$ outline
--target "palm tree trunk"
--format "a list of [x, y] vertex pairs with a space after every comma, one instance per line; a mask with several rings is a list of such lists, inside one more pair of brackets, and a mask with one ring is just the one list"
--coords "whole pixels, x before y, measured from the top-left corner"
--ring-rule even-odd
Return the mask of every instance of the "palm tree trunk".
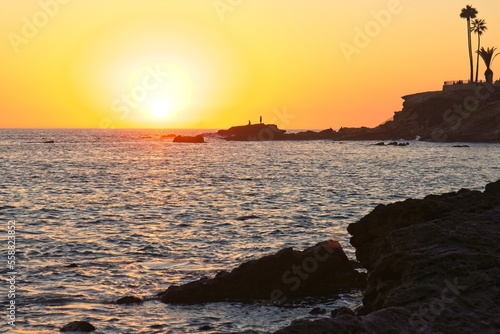
[[473, 82], [474, 77], [474, 68], [473, 63], [472, 46], [471, 36], [470, 23], [470, 18], [468, 18], [467, 21], [468, 39], [469, 52], [470, 66], [470, 82]]
[[479, 65], [479, 61], [480, 55], [479, 56], [480, 44], [480, 36], [481, 36], [479, 32], [478, 33], [478, 46], [477, 53], [476, 70], [476, 75], [475, 80], [476, 84], [478, 81]]
[[493, 74], [494, 74], [492, 70], [491, 70], [489, 66], [485, 72], [485, 74], [486, 82], [490, 84], [493, 84]]

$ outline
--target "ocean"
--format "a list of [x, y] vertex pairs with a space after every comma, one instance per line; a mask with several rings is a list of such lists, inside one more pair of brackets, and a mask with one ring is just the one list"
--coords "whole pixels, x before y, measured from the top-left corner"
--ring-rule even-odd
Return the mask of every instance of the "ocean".
[[[2, 333], [53, 333], [68, 322], [84, 319], [97, 327], [96, 333], [175, 333], [198, 332], [205, 327], [208, 333], [268, 333], [290, 324], [293, 319], [329, 316], [308, 314], [317, 305], [329, 310], [341, 306], [354, 308], [361, 303], [362, 292], [347, 291], [330, 298], [300, 301], [287, 306], [274, 306], [264, 301], [252, 304], [218, 303], [189, 306], [167, 305], [153, 299], [139, 306], [115, 305], [114, 301], [126, 295], [152, 296], [174, 284], [186, 283], [287, 247], [302, 249], [328, 239], [339, 240], [349, 258], [354, 259], [354, 249], [350, 245], [346, 225], [357, 221], [379, 204], [453, 191], [463, 188], [482, 190], [485, 184], [500, 177], [500, 144], [473, 144], [458, 149], [451, 143], [412, 142], [406, 147], [372, 146], [373, 142], [298, 141], [294, 142], [225, 142], [213, 134], [206, 136], [207, 144], [180, 144], [160, 137], [168, 133], [191, 134], [214, 132], [207, 130], [0, 130], [0, 212], [2, 252]], [[8, 221], [15, 221], [15, 268], [8, 268]], [[8, 302], [15, 300], [16, 328], [8, 325]], [[10, 287], [7, 278], [15, 270], [15, 298], [6, 298]]]

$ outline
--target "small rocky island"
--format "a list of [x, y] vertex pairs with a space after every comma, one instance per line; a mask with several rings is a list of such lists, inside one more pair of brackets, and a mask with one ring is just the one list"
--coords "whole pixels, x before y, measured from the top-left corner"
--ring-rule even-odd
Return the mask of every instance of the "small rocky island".
[[227, 141], [262, 141], [285, 140], [314, 140], [335, 139], [336, 133], [332, 128], [317, 132], [311, 131], [307, 131], [295, 133], [286, 133], [286, 130], [282, 130], [273, 124], [258, 124], [250, 125], [251, 124], [243, 126], [234, 126], [227, 130], [220, 130], [216, 133]]
[[204, 137], [201, 135], [191, 136], [187, 136], [177, 135], [179, 136], [175, 136], [173, 140], [174, 143], [205, 143]]

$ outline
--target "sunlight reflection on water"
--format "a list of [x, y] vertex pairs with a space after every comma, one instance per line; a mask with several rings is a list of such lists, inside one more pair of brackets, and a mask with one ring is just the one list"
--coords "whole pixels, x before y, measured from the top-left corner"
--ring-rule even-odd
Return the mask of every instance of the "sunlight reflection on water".
[[[339, 305], [355, 306], [359, 301], [360, 293], [344, 294], [340, 298], [301, 304], [286, 308], [275, 308], [264, 304], [246, 305], [221, 303], [195, 306], [169, 306], [152, 300], [141, 307], [120, 307], [110, 303], [127, 294], [149, 296], [166, 289], [168, 285], [185, 282], [236, 266], [240, 263], [289, 246], [301, 249], [330, 238], [339, 240], [349, 256], [355, 258], [345, 227], [365, 215], [378, 204], [466, 188], [481, 189], [499, 176], [500, 144], [473, 144], [467, 149], [451, 148], [452, 144], [413, 143], [405, 148], [370, 146], [368, 142], [261, 142], [245, 143], [225, 142], [209, 136], [205, 145], [175, 144], [159, 137], [165, 132], [141, 130], [0, 130], [0, 145], [2, 180], [0, 187], [0, 220], [15, 218], [18, 222], [20, 310], [18, 324], [28, 332], [50, 332], [72, 320], [88, 320], [98, 326], [98, 333], [121, 332], [153, 333], [193, 331], [206, 324], [221, 332], [252, 330], [262, 332], [287, 325], [295, 318], [309, 316], [308, 311], [317, 304], [331, 309]], [[44, 140], [55, 140], [55, 144], [39, 144]], [[71, 263], [79, 264], [77, 268], [66, 268]]]

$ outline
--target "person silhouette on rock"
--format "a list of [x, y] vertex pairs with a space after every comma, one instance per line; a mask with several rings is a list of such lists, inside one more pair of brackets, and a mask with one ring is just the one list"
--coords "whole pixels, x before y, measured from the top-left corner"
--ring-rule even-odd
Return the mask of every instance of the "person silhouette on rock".
[[260, 124], [262, 124], [262, 116], [260, 116]]

